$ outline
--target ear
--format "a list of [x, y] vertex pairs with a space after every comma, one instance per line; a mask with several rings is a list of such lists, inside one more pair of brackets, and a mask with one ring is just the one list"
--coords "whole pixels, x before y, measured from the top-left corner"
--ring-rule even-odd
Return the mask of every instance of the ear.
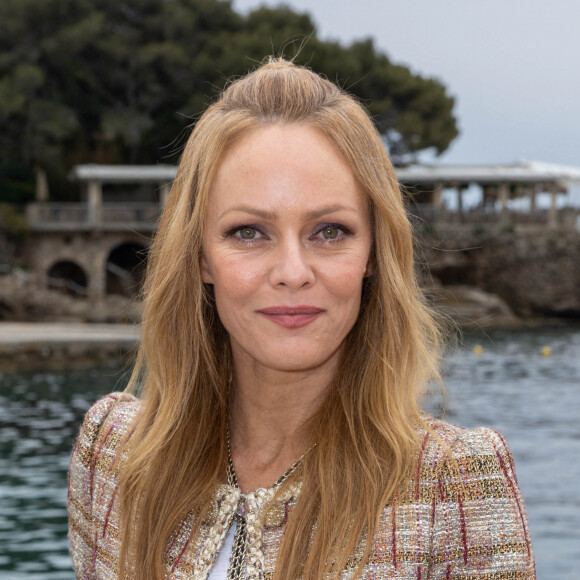
[[204, 253], [202, 253], [201, 262], [201, 272], [202, 282], [206, 284], [214, 284], [213, 276], [210, 269], [209, 265]]
[[369, 277], [373, 275], [375, 271], [375, 265], [374, 258], [370, 256], [369, 260], [366, 265], [363, 277]]

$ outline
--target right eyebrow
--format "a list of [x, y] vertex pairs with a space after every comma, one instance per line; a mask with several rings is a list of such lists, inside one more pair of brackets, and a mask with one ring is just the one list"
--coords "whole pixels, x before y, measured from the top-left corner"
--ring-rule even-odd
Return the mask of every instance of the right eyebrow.
[[226, 215], [232, 212], [241, 212], [250, 214], [268, 220], [274, 220], [276, 216], [274, 212], [258, 209], [251, 206], [243, 205], [239, 205], [233, 207], [226, 210], [220, 215], [218, 219], [222, 218]]

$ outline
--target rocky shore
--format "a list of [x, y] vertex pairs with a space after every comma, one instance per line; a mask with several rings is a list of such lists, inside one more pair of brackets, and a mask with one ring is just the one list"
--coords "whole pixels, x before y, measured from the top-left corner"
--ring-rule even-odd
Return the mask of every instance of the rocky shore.
[[11, 274], [0, 276], [0, 321], [25, 322], [56, 322], [138, 324], [141, 318], [141, 305], [139, 301], [119, 295], [109, 295], [106, 300], [95, 303], [80, 295], [71, 295], [60, 291], [49, 289], [43, 286], [34, 274], [15, 268]]
[[[98, 305], [94, 305], [84, 298], [75, 298], [48, 290], [43, 290], [26, 283], [21, 279], [9, 281], [5, 275], [0, 281], [0, 314], [4, 315], [0, 323], [0, 371], [51, 370], [66, 367], [87, 367], [110, 362], [117, 364], [130, 364], [140, 337], [139, 326], [140, 305], [136, 301], [114, 296]], [[499, 297], [468, 286], [450, 286], [432, 285], [425, 290], [427, 300], [451, 325], [466, 328], [512, 327], [518, 325], [520, 321]]]
[[[20, 305], [17, 311], [25, 320], [0, 320], [0, 371], [51, 370], [66, 367], [87, 367], [110, 362], [117, 364], [130, 363], [140, 337], [138, 322], [127, 323], [127, 312], [133, 307], [132, 317], [137, 318], [138, 305], [115, 297], [96, 308], [83, 299], [76, 299], [48, 291], [35, 290], [26, 294], [27, 298], [34, 297], [28, 302], [11, 298]], [[427, 299], [443, 317], [462, 328], [512, 327], [520, 322], [500, 298], [469, 287], [451, 287], [432, 287], [426, 290]], [[15, 311], [11, 308], [8, 313], [14, 315]], [[1, 297], [6, 302], [7, 293]]]
[[435, 232], [423, 237], [418, 245], [419, 263], [424, 265], [426, 284], [432, 283], [435, 287], [450, 289], [458, 286], [475, 288], [482, 292], [496, 296], [519, 318], [525, 320], [541, 318], [580, 319], [580, 232], [576, 230], [554, 230], [537, 227], [513, 231], [508, 228], [483, 228], [448, 227], [444, 233]]
[[[428, 303], [454, 328], [475, 329], [511, 328], [522, 325], [536, 326], [544, 323], [563, 322], [580, 319], [580, 234], [576, 231], [520, 231], [469, 229], [463, 227], [456, 230], [449, 228], [444, 233], [430, 232], [420, 238], [417, 249], [420, 281]], [[82, 296], [72, 296], [42, 287], [32, 274], [15, 269], [11, 275], [0, 275], [0, 371], [7, 368], [51, 368], [63, 366], [94, 364], [111, 360], [118, 362], [129, 360], [139, 340], [137, 326], [141, 318], [141, 304], [135, 299], [112, 295], [96, 304]]]

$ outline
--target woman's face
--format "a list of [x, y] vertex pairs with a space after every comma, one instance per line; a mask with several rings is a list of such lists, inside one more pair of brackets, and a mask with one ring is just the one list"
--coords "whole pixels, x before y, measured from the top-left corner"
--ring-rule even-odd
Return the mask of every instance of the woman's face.
[[348, 164], [324, 135], [313, 127], [295, 124], [271, 126], [248, 133], [229, 150], [218, 171], [210, 192], [203, 241], [202, 277], [204, 282], [213, 285], [219, 316], [230, 337], [235, 363], [288, 371], [318, 369], [325, 365], [334, 368], [344, 339], [353, 326], [359, 313], [362, 283], [367, 270], [371, 245], [371, 226], [367, 196], [360, 188]]

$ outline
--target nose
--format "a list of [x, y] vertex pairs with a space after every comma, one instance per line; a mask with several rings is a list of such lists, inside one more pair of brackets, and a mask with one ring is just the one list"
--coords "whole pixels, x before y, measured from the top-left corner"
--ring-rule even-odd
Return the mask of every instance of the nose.
[[279, 287], [286, 287], [292, 290], [313, 286], [315, 279], [315, 274], [311, 262], [311, 257], [299, 240], [286, 240], [279, 243], [272, 255], [272, 263], [269, 276], [272, 286]]

